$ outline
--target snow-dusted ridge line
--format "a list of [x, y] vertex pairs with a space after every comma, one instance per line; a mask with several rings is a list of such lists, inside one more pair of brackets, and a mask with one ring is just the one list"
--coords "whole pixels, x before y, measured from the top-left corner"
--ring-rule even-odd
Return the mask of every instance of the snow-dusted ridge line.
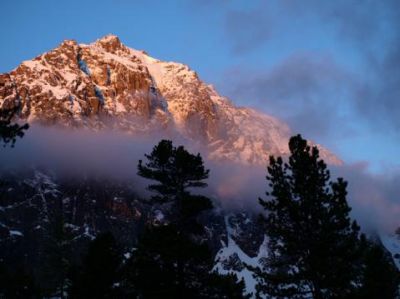
[[[159, 60], [149, 56], [146, 52], [133, 49], [123, 45], [117, 36], [110, 34], [89, 44], [79, 44], [73, 40], [65, 40], [56, 48], [22, 64], [8, 74], [0, 74], [0, 106], [10, 106], [18, 97], [22, 105], [21, 117], [31, 122], [39, 121], [49, 124], [59, 124], [77, 127], [82, 126], [97, 129], [112, 127], [132, 133], [166, 132], [168, 134], [177, 132], [179, 136], [195, 142], [208, 149], [210, 159], [219, 161], [224, 160], [244, 164], [265, 166], [270, 155], [288, 155], [287, 142], [292, 133], [287, 124], [274, 117], [249, 108], [235, 106], [230, 100], [222, 96], [209, 84], [204, 83], [194, 71], [184, 64]], [[320, 146], [322, 157], [332, 164], [342, 164], [341, 160], [327, 150]]]

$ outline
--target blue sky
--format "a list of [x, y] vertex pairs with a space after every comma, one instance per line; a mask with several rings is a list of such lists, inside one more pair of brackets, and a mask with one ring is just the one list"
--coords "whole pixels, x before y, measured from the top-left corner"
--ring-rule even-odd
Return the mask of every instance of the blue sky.
[[371, 171], [381, 172], [400, 167], [400, 69], [400, 5], [397, 0], [375, 1], [342, 0], [332, 1], [306, 0], [247, 1], [211, 0], [164, 1], [118, 0], [111, 1], [95, 0], [68, 1], [28, 0], [8, 0], [1, 3], [0, 29], [2, 41], [0, 49], [0, 72], [6, 72], [16, 67], [21, 61], [30, 59], [57, 46], [63, 39], [73, 39], [87, 44], [108, 33], [116, 34], [127, 46], [145, 50], [151, 55], [160, 59], [177, 61], [187, 64], [199, 73], [203, 80], [216, 86], [220, 93], [228, 96], [238, 105], [251, 106], [276, 116], [288, 122], [292, 130], [327, 146], [348, 163], [367, 162]]

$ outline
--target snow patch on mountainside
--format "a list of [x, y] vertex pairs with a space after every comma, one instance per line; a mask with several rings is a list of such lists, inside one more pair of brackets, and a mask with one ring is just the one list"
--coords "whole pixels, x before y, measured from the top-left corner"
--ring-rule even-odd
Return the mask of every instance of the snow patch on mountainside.
[[226, 244], [222, 241], [222, 247], [218, 252], [215, 258], [215, 263], [214, 270], [221, 274], [236, 274], [239, 280], [244, 280], [247, 293], [252, 293], [255, 299], [256, 287], [257, 282], [253, 275], [253, 272], [246, 266], [256, 267], [260, 267], [263, 260], [268, 257], [267, 244], [267, 237], [264, 237], [264, 240], [259, 248], [258, 255], [254, 257], [249, 257], [237, 244], [232, 237], [236, 233], [234, 228], [230, 226], [228, 219], [229, 216], [225, 216], [225, 221], [228, 243]]
[[397, 267], [400, 271], [400, 235], [398, 234], [392, 234], [388, 235], [382, 236], [380, 238], [382, 243], [386, 249], [390, 252]]

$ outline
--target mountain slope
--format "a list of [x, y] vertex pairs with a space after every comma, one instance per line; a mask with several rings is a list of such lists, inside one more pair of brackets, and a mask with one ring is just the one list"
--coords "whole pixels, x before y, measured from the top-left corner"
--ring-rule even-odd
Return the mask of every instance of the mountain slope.
[[[184, 64], [160, 61], [149, 56], [144, 52], [131, 49], [123, 45], [115, 35], [108, 35], [89, 45], [79, 44], [72, 40], [66, 40], [60, 46], [29, 61], [24, 62], [10, 73], [0, 75], [0, 106], [9, 107], [20, 103], [21, 109], [19, 117], [28, 121], [76, 127], [86, 127], [94, 129], [111, 128], [127, 131], [134, 134], [147, 134], [160, 131], [169, 136], [176, 134], [186, 139], [193, 141], [208, 149], [209, 158], [220, 161], [225, 160], [248, 164], [265, 165], [270, 154], [283, 155], [288, 154], [287, 141], [291, 134], [289, 127], [281, 121], [273, 117], [248, 108], [237, 107], [231, 102], [217, 93], [213, 87], [202, 82], [194, 71]], [[341, 164], [340, 160], [320, 145], [322, 157], [332, 164]]]

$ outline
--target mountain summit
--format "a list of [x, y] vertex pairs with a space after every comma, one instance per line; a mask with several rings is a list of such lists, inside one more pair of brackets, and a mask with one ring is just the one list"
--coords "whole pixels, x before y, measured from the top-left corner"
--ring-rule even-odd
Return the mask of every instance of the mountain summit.
[[[65, 126], [93, 128], [97, 130], [105, 128], [110, 128], [127, 131], [133, 134], [146, 134], [156, 132], [174, 133], [186, 139], [195, 141], [208, 149], [208, 158], [220, 161], [225, 160], [247, 164], [265, 165], [270, 154], [283, 155], [288, 153], [287, 142], [291, 134], [288, 125], [273, 117], [249, 108], [238, 107], [226, 98], [219, 95], [212, 86], [201, 81], [197, 74], [186, 65], [179, 63], [161, 61], [151, 57], [145, 52], [129, 48], [121, 43], [120, 39], [114, 35], [108, 35], [90, 44], [79, 44], [73, 40], [65, 40], [58, 47], [31, 60], [25, 61], [10, 73], [0, 74], [0, 107], [9, 107], [19, 104], [21, 108], [19, 117], [30, 122], [37, 122], [48, 125], [56, 124]], [[320, 146], [322, 157], [330, 164], [341, 164], [341, 160]]]

